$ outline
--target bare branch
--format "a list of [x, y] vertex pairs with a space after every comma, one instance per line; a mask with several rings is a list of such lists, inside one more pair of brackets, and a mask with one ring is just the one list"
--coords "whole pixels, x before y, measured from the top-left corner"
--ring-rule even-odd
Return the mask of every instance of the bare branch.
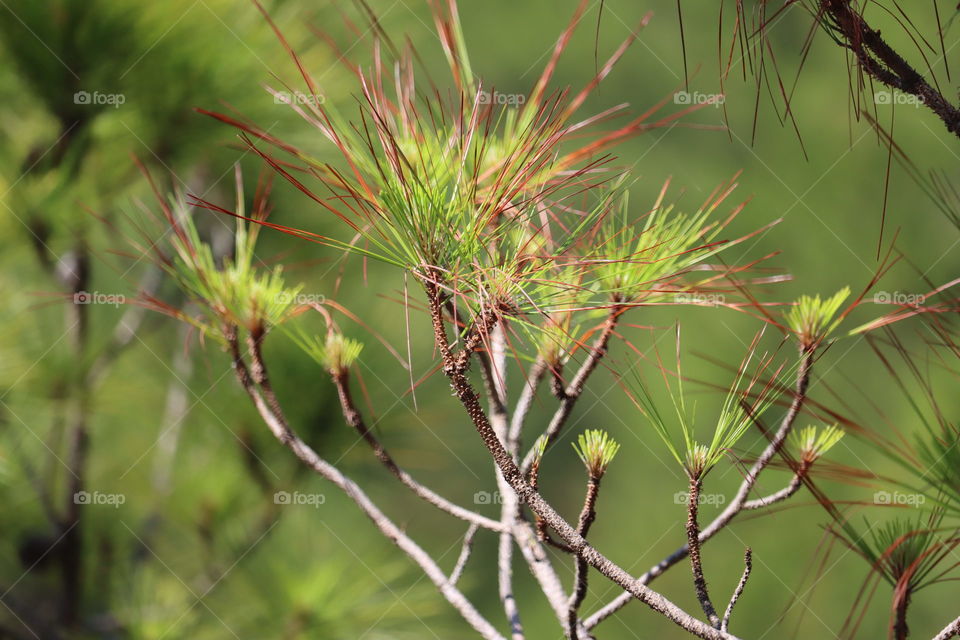
[[508, 450], [515, 459], [519, 455], [520, 439], [525, 421], [533, 402], [540, 384], [547, 370], [547, 363], [539, 356], [530, 369], [522, 392], [515, 405], [508, 432], [507, 443]]
[[[498, 542], [498, 588], [500, 597], [510, 628], [512, 640], [523, 640], [524, 634], [518, 606], [513, 591], [513, 536], [509, 533], [501, 533]], [[503, 498], [502, 522], [505, 524], [519, 517], [519, 506], [514, 495], [511, 499]], [[508, 488], [509, 493], [514, 493]]]
[[472, 551], [474, 538], [479, 527], [475, 523], [471, 523], [464, 537], [459, 556], [449, 578], [450, 583], [455, 585], [462, 576], [464, 569]]
[[742, 507], [743, 510], [753, 510], [760, 509], [785, 500], [795, 494], [801, 487], [809, 465], [803, 464], [792, 477], [788, 485], [782, 489], [766, 496], [745, 502]]
[[947, 625], [940, 633], [935, 636], [932, 640], [947, 640], [960, 635], [960, 616]]
[[[460, 592], [429, 555], [379, 509], [360, 487], [331, 464], [322, 458], [293, 432], [282, 413], [275, 412], [271, 403], [254, 384], [254, 377], [240, 353], [235, 328], [226, 328], [226, 332], [237, 377], [266, 424], [276, 438], [310, 468], [342, 490], [363, 512], [388, 539], [392, 541], [415, 562], [462, 617], [486, 640], [506, 640], [476, 609], [464, 595]], [[262, 360], [255, 358], [252, 370], [266, 378], [266, 368]]]
[[[801, 410], [806, 397], [815, 352], [812, 348], [801, 351], [801, 359], [797, 374], [793, 400], [776, 433], [746, 475], [735, 497], [724, 511], [715, 518], [698, 536], [699, 542], [703, 544], [726, 526], [745, 508], [746, 499], [755, 485], [760, 474], [783, 446]], [[664, 573], [687, 556], [689, 546], [685, 544], [637, 579], [645, 586]], [[585, 626], [590, 630], [631, 601], [633, 597], [626, 591], [585, 620]]]
[[[498, 541], [498, 593], [510, 628], [511, 640], [524, 640], [524, 633], [519, 610], [513, 591], [513, 538], [509, 528], [520, 519], [520, 511], [517, 497], [512, 489], [505, 481], [499, 469], [495, 467], [499, 492], [501, 499], [501, 524], [505, 528]], [[504, 323], [500, 322], [489, 331], [489, 357], [481, 356], [480, 360], [483, 365], [483, 378], [488, 399], [491, 424], [498, 438], [505, 446], [508, 435], [509, 416], [507, 406], [506, 375], [506, 339]]]
[[725, 632], [728, 631], [730, 619], [735, 606], [743, 592], [750, 575], [752, 568], [752, 550], [748, 547], [745, 552], [744, 562], [745, 566], [742, 576], [731, 598], [724, 614], [720, 629]]
[[509, 531], [501, 523], [453, 503], [418, 482], [396, 464], [393, 458], [369, 429], [355, 405], [350, 390], [348, 373], [344, 372], [334, 372], [331, 377], [337, 389], [340, 403], [345, 420], [364, 440], [370, 447], [379, 461], [402, 483], [410, 489], [414, 494], [447, 513], [463, 520], [493, 531]]
[[557, 618], [562, 624], [565, 620], [568, 598], [563, 586], [544, 548], [539, 542], [532, 526], [526, 522], [518, 522], [514, 529], [514, 536], [518, 546], [541, 590], [547, 599]]

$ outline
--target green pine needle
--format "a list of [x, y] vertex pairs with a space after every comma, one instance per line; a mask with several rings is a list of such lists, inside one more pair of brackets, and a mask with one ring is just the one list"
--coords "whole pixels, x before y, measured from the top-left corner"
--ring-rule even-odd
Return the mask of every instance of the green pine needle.
[[808, 346], [819, 342], [826, 338], [836, 327], [841, 319], [835, 319], [838, 310], [850, 293], [849, 287], [844, 287], [831, 297], [823, 300], [817, 295], [812, 297], [805, 295], [785, 314], [788, 325], [799, 337], [803, 345]]
[[634, 397], [642, 411], [675, 460], [690, 478], [702, 479], [736, 444], [753, 424], [760, 419], [776, 398], [773, 384], [769, 384], [758, 390], [754, 390], [758, 380], [747, 378], [746, 371], [753, 354], [741, 366], [740, 372], [728, 391], [716, 420], [709, 444], [703, 444], [696, 438], [694, 425], [695, 417], [687, 411], [682, 377], [678, 377], [678, 387], [670, 393], [680, 437], [678, 439], [674, 425], [667, 423], [639, 375], [635, 376]]
[[542, 435], [537, 438], [532, 448], [533, 454], [533, 463], [537, 466], [541, 462], [546, 451], [548, 443], [548, 437]]
[[587, 430], [578, 436], [578, 441], [572, 445], [592, 478], [598, 478], [602, 476], [619, 449], [620, 445], [610, 437], [607, 432], [600, 430]]
[[844, 437], [844, 433], [836, 424], [819, 429], [812, 425], [793, 431], [790, 436], [790, 440], [802, 459], [811, 463], [826, 453]]
[[263, 332], [287, 320], [295, 307], [295, 300], [303, 286], [288, 287], [285, 283], [280, 265], [268, 271], [258, 268], [254, 252], [260, 225], [238, 221], [233, 258], [225, 258], [222, 265], [218, 265], [210, 245], [201, 240], [194, 220], [186, 203], [178, 198], [171, 203], [176, 227], [171, 242], [174, 253], [173, 260], [164, 266], [184, 293], [203, 310], [203, 318], [186, 318], [219, 341], [224, 341], [223, 326], [240, 326], [252, 331]]
[[288, 333], [294, 342], [309, 356], [326, 370], [334, 374], [341, 374], [347, 371], [358, 358], [363, 348], [363, 344], [358, 341], [348, 338], [337, 332], [330, 332], [325, 339], [319, 336], [308, 334], [298, 329]]
[[650, 302], [669, 294], [688, 289], [689, 285], [678, 279], [693, 267], [733, 244], [715, 240], [725, 227], [723, 222], [709, 222], [710, 217], [719, 205], [719, 201], [691, 215], [675, 212], [672, 205], [658, 204], [638, 222], [632, 221], [629, 212], [627, 194], [620, 199], [618, 213], [607, 216], [596, 239], [595, 260], [591, 274], [596, 281], [598, 289], [619, 300], [631, 302], [641, 301]]

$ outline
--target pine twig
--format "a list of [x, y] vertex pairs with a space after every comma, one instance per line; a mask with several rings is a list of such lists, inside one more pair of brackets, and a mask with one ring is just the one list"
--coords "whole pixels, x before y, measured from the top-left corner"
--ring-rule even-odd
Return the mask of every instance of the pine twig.
[[265, 380], [267, 376], [266, 367], [258, 352], [252, 354], [253, 363], [249, 369], [240, 351], [236, 327], [226, 327], [224, 331], [233, 361], [236, 376], [242, 387], [253, 402], [259, 414], [275, 437], [312, 470], [341, 489], [375, 525], [385, 537], [393, 542], [416, 563], [446, 599], [474, 629], [486, 640], [507, 640], [476, 609], [463, 593], [456, 588], [428, 553], [382, 512], [360, 487], [333, 465], [322, 458], [293, 431], [282, 412], [275, 412], [280, 404], [268, 400], [267, 391], [255, 381], [254, 371]]
[[686, 527], [688, 554], [694, 579], [694, 584], [698, 600], [711, 625], [719, 630], [721, 622], [711, 601], [702, 567], [700, 541], [699, 536], [698, 511], [701, 487], [701, 479], [691, 477], [688, 495], [688, 515]]
[[[570, 382], [562, 392], [559, 405], [543, 435], [547, 440], [548, 446], [555, 441], [574, 408], [585, 387], [587, 381], [607, 352], [610, 340], [613, 335], [620, 316], [624, 310], [618, 306], [614, 306], [610, 310], [598, 336], [594, 341], [586, 358]], [[529, 470], [534, 454], [531, 449], [524, 458], [521, 468], [524, 472]]]
[[950, 640], [950, 639], [960, 635], [960, 616], [946, 625], [946, 627], [931, 640]]
[[750, 575], [752, 568], [752, 550], [748, 547], [745, 552], [744, 561], [745, 567], [741, 578], [731, 598], [724, 614], [720, 629], [725, 632], [728, 631], [729, 623], [734, 607], [740, 598], [743, 592]]
[[[583, 558], [578, 556], [575, 561], [575, 573], [574, 586], [570, 598], [568, 608], [567, 629], [569, 640], [580, 640], [578, 632], [579, 620], [578, 615], [579, 609], [587, 593], [588, 579], [588, 567], [586, 562]], [[596, 502], [600, 485], [600, 478], [591, 476], [588, 481], [584, 503], [578, 521], [577, 532], [586, 539], [590, 528], [596, 517]]]
[[467, 562], [472, 552], [475, 535], [479, 528], [477, 524], [471, 523], [464, 537], [459, 556], [449, 578], [451, 584], [456, 585], [463, 573]]
[[948, 131], [960, 138], [960, 110], [952, 104], [882, 38], [880, 31], [873, 29], [865, 20], [860, 10], [853, 7], [850, 0], [820, 0], [821, 12], [828, 16], [846, 42], [846, 48], [850, 49], [856, 57], [862, 69], [871, 77], [892, 88], [918, 97], [944, 124]]
[[[815, 353], [814, 348], [802, 350], [800, 366], [797, 373], [793, 400], [778, 429], [767, 446], [749, 470], [733, 500], [709, 525], [701, 530], [699, 540], [701, 545], [727, 526], [745, 507], [748, 496], [753, 489], [761, 473], [780, 451], [789, 435], [806, 399]], [[689, 546], [685, 544], [637, 579], [645, 586], [687, 557]], [[586, 628], [591, 629], [629, 603], [634, 598], [625, 591], [593, 614], [585, 622]]]
[[330, 374], [337, 391], [345, 421], [353, 428], [370, 447], [376, 457], [392, 475], [419, 497], [443, 511], [463, 520], [493, 531], [505, 531], [504, 527], [498, 522], [455, 504], [418, 482], [397, 464], [393, 458], [367, 426], [361, 414], [354, 403], [350, 389], [349, 374], [345, 371], [337, 371]]
[[[521, 470], [499, 440], [489, 421], [478, 397], [466, 374], [470, 361], [470, 338], [466, 339], [464, 349], [455, 353], [448, 340], [443, 315], [443, 301], [437, 285], [426, 279], [425, 283], [436, 345], [440, 354], [443, 372], [447, 376], [454, 394], [460, 402], [485, 446], [507, 481], [517, 494], [519, 499], [544, 520], [574, 552], [601, 573], [650, 607], [693, 635], [708, 640], [728, 640], [733, 637], [707, 625], [683, 610], [661, 594], [648, 588], [589, 544], [544, 498], [527, 483]], [[483, 335], [497, 320], [494, 312], [486, 311], [478, 320], [473, 335]]]

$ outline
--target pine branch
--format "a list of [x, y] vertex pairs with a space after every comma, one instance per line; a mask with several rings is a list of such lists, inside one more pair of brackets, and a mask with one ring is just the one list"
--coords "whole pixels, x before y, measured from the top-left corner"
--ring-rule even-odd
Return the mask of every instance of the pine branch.
[[341, 489], [375, 525], [385, 537], [392, 541], [417, 564], [447, 600], [474, 629], [486, 640], [506, 640], [476, 609], [443, 572], [428, 553], [409, 537], [406, 533], [384, 514], [359, 486], [331, 464], [322, 458], [292, 431], [283, 413], [274, 411], [274, 404], [265, 398], [267, 391], [255, 383], [254, 371], [264, 379], [268, 379], [264, 361], [254, 354], [252, 366], [248, 367], [240, 351], [236, 327], [225, 327], [224, 331], [233, 361], [236, 376], [242, 387], [253, 402], [258, 412], [274, 436], [312, 470]]
[[960, 137], [960, 110], [950, 102], [881, 37], [880, 32], [870, 27], [865, 20], [860, 10], [853, 7], [850, 0], [820, 0], [821, 11], [828, 17], [846, 42], [846, 47], [852, 51], [864, 71], [873, 78], [887, 86], [918, 97], [945, 124], [948, 131]]
[[473, 547], [473, 543], [478, 527], [475, 523], [471, 523], [465, 535], [458, 558], [449, 578], [450, 583], [455, 585], [461, 578], [472, 551]]
[[809, 464], [802, 462], [792, 477], [788, 485], [782, 489], [766, 496], [747, 501], [742, 505], [742, 510], [755, 510], [767, 507], [787, 499], [794, 495], [802, 485], [804, 479], [808, 472]]
[[331, 376], [337, 391], [345, 421], [353, 428], [370, 447], [376, 457], [390, 472], [397, 479], [411, 490], [414, 494], [443, 511], [460, 519], [493, 531], [506, 531], [505, 527], [500, 523], [473, 511], [455, 504], [418, 482], [398, 465], [389, 453], [367, 426], [361, 414], [353, 401], [349, 383], [349, 374], [345, 371], [332, 372]]
[[744, 560], [745, 566], [742, 576], [730, 600], [722, 620], [721, 627], [721, 631], [728, 631], [729, 626], [729, 622], [736, 604], [741, 597], [752, 570], [752, 550], [748, 547], [745, 552]]
[[[594, 341], [586, 358], [571, 381], [564, 390], [559, 406], [543, 434], [547, 441], [547, 446], [553, 443], [559, 435], [584, 389], [587, 381], [607, 352], [609, 342], [613, 335], [620, 316], [625, 310], [618, 306], [614, 306], [610, 310], [598, 336]], [[534, 454], [531, 449], [524, 458], [521, 468], [525, 473], [529, 470]]]
[[[568, 606], [567, 631], [570, 640], [580, 640], [578, 629], [579, 621], [578, 615], [579, 609], [587, 593], [588, 579], [588, 567], [585, 560], [581, 557], [577, 557], [575, 561], [575, 574], [574, 585]], [[584, 503], [578, 521], [577, 532], [586, 539], [590, 528], [596, 517], [595, 507], [600, 485], [600, 477], [591, 476], [588, 481]]]
[[686, 525], [687, 542], [688, 554], [694, 579], [694, 584], [698, 600], [711, 625], [719, 630], [721, 622], [710, 599], [701, 561], [698, 516], [698, 510], [701, 487], [701, 479], [691, 477], [688, 494], [688, 515]]
[[950, 640], [950, 639], [960, 635], [960, 617], [959, 617], [947, 624], [945, 628], [931, 640]]
[[[755, 485], [760, 474], [783, 447], [801, 410], [807, 394], [815, 353], [814, 349], [803, 349], [800, 356], [801, 360], [798, 368], [793, 400], [776, 433], [746, 475], [735, 497], [724, 511], [720, 514], [705, 528], [701, 530], [698, 539], [701, 545], [727, 526], [738, 514], [746, 508], [747, 497]], [[688, 553], [688, 545], [685, 544], [637, 579], [644, 586], [657, 578], [686, 557]], [[624, 592], [590, 616], [585, 622], [586, 628], [591, 629], [629, 603], [633, 598], [628, 592]]]
[[[523, 503], [527, 504], [533, 512], [543, 518], [576, 555], [650, 607], [693, 635], [709, 640], [726, 640], [733, 637], [703, 623], [681, 609], [659, 593], [649, 589], [594, 548], [567, 522], [525, 481], [523, 473], [497, 437], [466, 374], [470, 362], [468, 350], [455, 355], [450, 346], [443, 318], [443, 301], [436, 286], [428, 281], [424, 283], [427, 292], [436, 345], [440, 354], [444, 373], [450, 381], [451, 387], [503, 475]], [[478, 321], [476, 334], [484, 333], [497, 321], [493, 312], [485, 312]]]

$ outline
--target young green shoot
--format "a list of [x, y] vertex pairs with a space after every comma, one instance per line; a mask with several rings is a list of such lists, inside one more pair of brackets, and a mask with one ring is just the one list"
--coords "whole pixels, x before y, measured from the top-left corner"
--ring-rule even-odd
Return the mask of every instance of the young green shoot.
[[726, 223], [710, 222], [710, 217], [719, 204], [719, 201], [691, 215], [675, 212], [673, 205], [664, 205], [662, 192], [653, 210], [636, 222], [630, 220], [627, 197], [623, 196], [619, 211], [606, 217], [595, 240], [595, 260], [591, 265], [591, 275], [596, 281], [598, 289], [612, 298], [626, 303], [651, 302], [689, 287], [678, 279], [693, 267], [726, 248], [728, 244], [716, 240]]
[[789, 435], [789, 440], [801, 459], [804, 463], [811, 464], [826, 453], [843, 438], [844, 432], [836, 424], [820, 428], [812, 425], [795, 430]]
[[620, 447], [619, 443], [612, 439], [606, 431], [598, 430], [587, 430], [578, 436], [577, 442], [572, 445], [577, 454], [586, 467], [589, 476], [594, 479], [598, 479], [603, 476]]
[[839, 324], [841, 318], [836, 318], [838, 310], [850, 293], [849, 287], [844, 287], [831, 297], [822, 300], [820, 295], [812, 296], [803, 295], [785, 314], [787, 323], [790, 328], [798, 337], [802, 346], [807, 349], [823, 341]]
[[238, 168], [236, 186], [236, 210], [238, 214], [234, 239], [233, 255], [218, 259], [209, 243], [202, 240], [193, 216], [193, 208], [181, 197], [174, 197], [168, 203], [158, 195], [165, 221], [170, 230], [169, 255], [154, 243], [153, 249], [161, 266], [171, 277], [187, 298], [201, 310], [201, 317], [188, 315], [151, 297], [146, 304], [194, 325], [205, 334], [221, 342], [225, 341], [224, 328], [241, 327], [254, 334], [261, 335], [289, 319], [297, 307], [295, 302], [303, 285], [287, 286], [282, 275], [282, 267], [265, 268], [254, 253], [261, 225], [266, 219], [268, 209], [262, 193], [258, 193], [253, 210], [248, 219], [244, 211], [243, 185]]
[[329, 331], [324, 339], [317, 335], [312, 335], [298, 329], [289, 332], [290, 337], [312, 359], [333, 375], [341, 375], [347, 372], [359, 356], [363, 348], [363, 344], [355, 340], [348, 338], [336, 331]]
[[[696, 417], [686, 406], [682, 375], [678, 373], [676, 390], [667, 384], [674, 410], [675, 426], [664, 417], [639, 375], [635, 379], [635, 393], [631, 395], [673, 457], [691, 480], [701, 480], [736, 444], [748, 430], [774, 402], [775, 397], [773, 380], [761, 385], [761, 375], [767, 373], [771, 362], [762, 358], [752, 378], [746, 374], [754, 355], [752, 349], [741, 365], [734, 381], [728, 391], [715, 421], [712, 435], [708, 443], [701, 442], [696, 435], [695, 423]], [[771, 376], [776, 379], [782, 371], [778, 370]]]

